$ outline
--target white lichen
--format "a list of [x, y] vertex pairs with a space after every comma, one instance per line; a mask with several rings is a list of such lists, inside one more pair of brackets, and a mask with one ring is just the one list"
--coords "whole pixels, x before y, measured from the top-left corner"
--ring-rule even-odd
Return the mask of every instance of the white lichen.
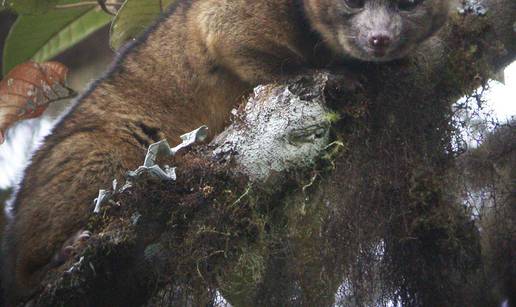
[[248, 176], [253, 181], [260, 181], [268, 179], [271, 174], [286, 171], [311, 164], [328, 143], [328, 139], [330, 123], [327, 118], [328, 111], [320, 94], [320, 88], [314, 87], [314, 93], [303, 93], [310, 98], [306, 99], [295, 93], [287, 86], [268, 85], [256, 87], [253, 96], [246, 105], [244, 109], [237, 112], [237, 117], [229, 128], [211, 143], [217, 148], [212, 153], [217, 157], [231, 159], [237, 164], [236, 169]]
[[181, 136], [183, 142], [175, 147], [171, 148], [168, 142], [164, 140], [151, 144], [148, 149], [143, 165], [137, 168], [136, 170], [127, 172], [126, 181], [120, 189], [117, 188], [118, 184], [116, 179], [113, 180], [112, 186], [110, 190], [100, 189], [98, 196], [94, 200], [95, 207], [93, 212], [99, 214], [102, 204], [110, 200], [115, 195], [124, 191], [133, 186], [133, 182], [139, 177], [144, 174], [148, 174], [161, 180], [168, 181], [175, 181], [176, 179], [175, 167], [171, 167], [167, 165], [162, 167], [156, 164], [156, 159], [160, 156], [174, 156], [181, 150], [206, 139], [208, 128], [207, 126], [202, 126], [197, 129]]

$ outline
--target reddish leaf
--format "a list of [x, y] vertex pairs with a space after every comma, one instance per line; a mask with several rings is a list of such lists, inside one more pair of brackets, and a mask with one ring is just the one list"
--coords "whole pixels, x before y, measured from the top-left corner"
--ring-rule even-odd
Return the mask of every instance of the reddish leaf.
[[0, 83], [0, 144], [4, 142], [4, 136], [5, 130], [16, 122], [20, 120], [38, 117], [43, 113], [50, 103], [62, 99], [69, 98], [75, 95], [74, 91], [70, 89], [66, 86], [66, 78], [68, 70], [64, 65], [57, 62], [45, 62], [40, 64], [29, 61], [13, 68]]

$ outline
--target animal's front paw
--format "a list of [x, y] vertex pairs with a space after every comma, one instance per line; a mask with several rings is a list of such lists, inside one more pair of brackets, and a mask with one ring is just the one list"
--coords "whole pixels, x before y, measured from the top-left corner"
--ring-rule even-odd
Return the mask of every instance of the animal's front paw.
[[62, 247], [54, 256], [52, 262], [53, 266], [59, 266], [63, 264], [76, 255], [85, 248], [88, 242], [92, 235], [91, 231], [80, 230], [66, 241], [62, 246]]

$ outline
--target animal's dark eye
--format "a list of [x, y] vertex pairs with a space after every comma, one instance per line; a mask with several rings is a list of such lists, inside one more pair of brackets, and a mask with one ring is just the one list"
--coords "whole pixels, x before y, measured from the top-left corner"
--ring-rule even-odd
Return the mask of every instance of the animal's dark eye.
[[399, 9], [405, 11], [409, 11], [414, 9], [420, 4], [424, 1], [422, 0], [399, 0], [398, 5]]
[[365, 0], [345, 0], [347, 5], [351, 8], [355, 9], [360, 8], [362, 8], [364, 6]]

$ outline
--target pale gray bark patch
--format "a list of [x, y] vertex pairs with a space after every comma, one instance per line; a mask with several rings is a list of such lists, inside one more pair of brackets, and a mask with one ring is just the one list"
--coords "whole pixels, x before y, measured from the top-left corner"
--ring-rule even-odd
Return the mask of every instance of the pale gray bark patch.
[[311, 164], [328, 143], [330, 123], [327, 115], [330, 112], [326, 109], [322, 91], [329, 75], [322, 73], [314, 78], [315, 84], [304, 92], [287, 85], [268, 85], [256, 87], [252, 96], [243, 109], [234, 112], [235, 118], [230, 127], [212, 141], [212, 145], [216, 147], [213, 151], [214, 157], [230, 159], [236, 164], [235, 169], [247, 176], [252, 181], [265, 181], [274, 173], [281, 173]]

